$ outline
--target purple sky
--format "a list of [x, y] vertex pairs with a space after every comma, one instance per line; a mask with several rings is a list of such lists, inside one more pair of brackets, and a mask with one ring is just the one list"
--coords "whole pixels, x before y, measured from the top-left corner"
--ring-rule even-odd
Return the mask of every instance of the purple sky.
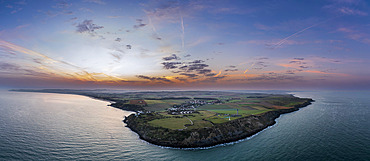
[[0, 87], [21, 88], [107, 88], [130, 89], [370, 89], [370, 12], [369, 2], [364, 0], [280, 1], [229, 1], [225, 0], [215, 1], [175, 1], [123, 1], [93, 0], [72, 1], [62, 0], [10, 1], [0, 0]]

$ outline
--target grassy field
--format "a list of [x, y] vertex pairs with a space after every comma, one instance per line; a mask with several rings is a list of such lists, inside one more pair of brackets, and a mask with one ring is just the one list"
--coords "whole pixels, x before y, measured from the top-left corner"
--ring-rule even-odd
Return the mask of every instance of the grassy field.
[[[253, 115], [263, 113], [269, 111], [271, 111], [271, 109], [266, 109], [264, 110], [238, 110], [238, 114], [241, 115], [245, 116], [249, 115]], [[208, 110], [210, 111], [221, 114], [229, 114], [233, 115], [237, 114], [237, 110], [235, 109], [218, 109], [216, 110]]]
[[[153, 120], [149, 122], [148, 123], [154, 126], [162, 127], [172, 129], [195, 129], [200, 128], [209, 127], [213, 126], [213, 124], [223, 123], [229, 121], [229, 116], [224, 114], [236, 114], [236, 109], [212, 109], [214, 110], [201, 111], [197, 111], [200, 113], [196, 113], [185, 115], [173, 115], [169, 114], [166, 112], [158, 112], [160, 113], [157, 113], [168, 118], [165, 118]], [[230, 120], [233, 120], [250, 115], [254, 115], [263, 113], [265, 112], [273, 110], [271, 109], [266, 109], [264, 110], [239, 110], [238, 113], [242, 117], [230, 117]], [[192, 122], [189, 121], [190, 118]]]
[[179, 116], [181, 115], [172, 115], [165, 113], [167, 112], [161, 112], [157, 114], [159, 114], [168, 117], [166, 118], [158, 119], [147, 122], [153, 126], [157, 126], [172, 129], [183, 129], [187, 128], [192, 129], [200, 128], [209, 127], [213, 126], [211, 122], [204, 119], [206, 118], [214, 116], [216, 113], [209, 111], [199, 111], [199, 113], [195, 113], [187, 115]]
[[197, 109], [201, 110], [205, 110], [220, 109], [226, 109], [230, 108], [231, 110], [231, 107], [227, 105], [223, 104], [217, 105], [219, 104], [210, 105], [212, 104], [209, 104], [202, 106]]
[[173, 118], [168, 118], [152, 120], [153, 121], [147, 122], [153, 126], [157, 126], [172, 129], [183, 129], [186, 127], [183, 125], [187, 124], [191, 124], [191, 123], [188, 119], [184, 117], [179, 118], [171, 117]]
[[[303, 103], [308, 100], [295, 97], [291, 95], [258, 94], [245, 94], [226, 92], [216, 92], [181, 91], [177, 92], [166, 92], [130, 93], [125, 95], [129, 100], [134, 98], [137, 99], [143, 98], [148, 105], [143, 107], [146, 111], [154, 111], [159, 117], [147, 122], [153, 126], [171, 129], [196, 129], [200, 128], [211, 127], [217, 124], [223, 123], [243, 117], [260, 114], [270, 111], [290, 108]], [[183, 115], [175, 115], [169, 114], [166, 110], [176, 105], [180, 105], [194, 99], [203, 101], [210, 102], [217, 100], [222, 103], [208, 104], [198, 106], [195, 113]], [[123, 100], [125, 99], [114, 94], [116, 99]], [[231, 115], [237, 115], [237, 108], [239, 116], [229, 116]], [[145, 116], [141, 118], [145, 119]]]

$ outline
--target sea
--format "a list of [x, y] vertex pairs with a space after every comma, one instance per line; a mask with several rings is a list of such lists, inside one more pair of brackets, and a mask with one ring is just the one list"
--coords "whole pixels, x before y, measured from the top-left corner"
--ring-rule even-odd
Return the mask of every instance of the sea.
[[121, 110], [108, 106], [109, 102], [94, 99], [84, 96], [65, 94], [36, 93], [0, 91], [0, 160], [172, 160], [186, 161], [201, 160], [292, 160], [321, 160], [325, 161], [332, 160], [370, 160], [370, 91], [307, 91], [287, 92], [299, 97], [306, 97], [315, 99], [314, 103], [295, 112], [282, 115], [277, 119], [277, 123], [253, 136], [236, 142], [208, 148], [196, 149], [176, 149], [156, 146], [139, 139], [138, 135], [125, 126], [124, 117], [129, 115], [133, 112]]

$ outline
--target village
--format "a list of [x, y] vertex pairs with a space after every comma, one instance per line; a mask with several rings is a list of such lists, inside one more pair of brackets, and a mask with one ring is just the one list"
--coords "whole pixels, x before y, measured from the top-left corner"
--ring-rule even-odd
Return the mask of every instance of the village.
[[189, 114], [195, 113], [197, 108], [204, 105], [209, 104], [211, 105], [216, 104], [221, 104], [223, 103], [219, 100], [215, 100], [209, 101], [200, 100], [194, 99], [196, 100], [185, 101], [187, 102], [180, 104], [182, 105], [173, 105], [173, 107], [167, 109], [168, 114], [176, 115]]
[[[176, 104], [172, 106], [173, 107], [167, 109], [168, 114], [175, 115], [191, 114], [196, 112], [196, 108], [197, 108], [201, 106], [209, 104], [210, 105], [218, 104], [222, 104], [222, 103], [219, 99], [210, 101], [208, 100], [203, 100], [193, 99], [195, 100], [186, 101], [186, 102], [179, 105]], [[144, 99], [136, 99], [134, 100], [129, 100], [129, 103], [127, 104], [143, 107], [148, 106]], [[137, 110], [137, 115], [143, 114], [152, 113], [152, 111], [143, 110], [139, 110], [138, 112]]]

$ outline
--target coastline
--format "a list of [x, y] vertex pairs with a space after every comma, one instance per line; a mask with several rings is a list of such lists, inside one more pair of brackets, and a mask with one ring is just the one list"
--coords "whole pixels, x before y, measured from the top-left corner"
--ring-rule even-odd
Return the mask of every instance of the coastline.
[[[218, 124], [211, 128], [196, 129], [190, 130], [172, 130], [156, 127], [149, 126], [148, 124], [143, 125], [138, 125], [135, 115], [132, 114], [127, 117], [125, 117], [124, 121], [128, 127], [134, 132], [139, 135], [139, 138], [149, 143], [162, 147], [184, 149], [205, 148], [239, 141], [247, 138], [252, 136], [273, 125], [277, 123], [275, 120], [283, 114], [293, 112], [299, 110], [299, 108], [305, 107], [312, 104], [313, 100], [309, 100], [303, 104], [290, 109], [284, 109], [276, 111], [271, 111], [261, 114], [257, 115], [253, 115], [230, 121], [226, 123]], [[163, 138], [152, 136], [159, 136], [155, 133], [160, 133]]]

